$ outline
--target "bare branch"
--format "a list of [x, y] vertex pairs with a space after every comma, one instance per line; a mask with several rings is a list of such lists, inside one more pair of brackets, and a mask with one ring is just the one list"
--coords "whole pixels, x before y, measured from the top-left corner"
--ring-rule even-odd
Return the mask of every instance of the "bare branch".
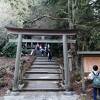
[[35, 21], [41, 20], [41, 19], [46, 17], [51, 19], [54, 20], [68, 20], [68, 18], [59, 18], [48, 15], [44, 15], [42, 16], [41, 16], [33, 20], [32, 22], [37, 22]]
[[48, 15], [45, 15], [45, 17], [47, 17], [53, 20], [68, 20], [68, 18], [59, 18]]

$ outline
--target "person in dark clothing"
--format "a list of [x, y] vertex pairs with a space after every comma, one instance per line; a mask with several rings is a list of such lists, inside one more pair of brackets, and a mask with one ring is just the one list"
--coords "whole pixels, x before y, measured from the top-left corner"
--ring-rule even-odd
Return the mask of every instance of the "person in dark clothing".
[[48, 61], [51, 61], [52, 57], [52, 54], [50, 50], [48, 50]]
[[42, 47], [41, 52], [42, 56], [44, 56], [44, 49]]

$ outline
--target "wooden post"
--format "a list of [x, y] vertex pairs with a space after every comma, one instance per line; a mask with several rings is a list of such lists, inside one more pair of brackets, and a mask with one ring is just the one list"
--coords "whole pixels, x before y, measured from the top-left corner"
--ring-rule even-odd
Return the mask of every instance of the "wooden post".
[[17, 90], [18, 88], [18, 80], [20, 67], [20, 63], [21, 53], [22, 39], [22, 35], [20, 34], [18, 34], [18, 42], [17, 47], [16, 60], [15, 65], [14, 78], [13, 90]]
[[69, 70], [71, 73], [72, 69], [72, 57], [69, 53], [68, 55], [68, 59], [69, 65]]
[[31, 42], [31, 49], [33, 49], [33, 42]]
[[45, 38], [45, 36], [41, 36], [41, 39], [44, 40]]
[[63, 35], [63, 50], [64, 64], [64, 73], [65, 81], [64, 79], [65, 88], [68, 89], [69, 85], [69, 72], [68, 59], [68, 54], [67, 41], [68, 40], [66, 35]]
[[84, 67], [83, 60], [83, 56], [81, 56], [81, 69], [82, 81], [82, 91], [85, 92], [85, 86], [84, 73]]
[[28, 45], [26, 41], [26, 48], [28, 48]]

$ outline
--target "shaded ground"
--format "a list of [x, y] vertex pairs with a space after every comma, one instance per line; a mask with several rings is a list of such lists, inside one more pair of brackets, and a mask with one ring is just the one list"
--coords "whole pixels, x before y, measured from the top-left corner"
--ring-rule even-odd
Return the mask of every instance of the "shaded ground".
[[[73, 90], [76, 91], [76, 92], [79, 96], [82, 92], [82, 88], [81, 81], [79, 82], [74, 82], [72, 88], [73, 86]], [[85, 88], [87, 96], [87, 100], [92, 100], [92, 84], [88, 83], [88, 85], [86, 82], [86, 90]]]
[[8, 67], [6, 66], [10, 67], [8, 66], [14, 66], [15, 62], [15, 58], [10, 58], [4, 57], [0, 57], [0, 67]]
[[15, 63], [15, 59], [13, 58], [0, 57], [0, 69], [1, 67], [6, 68], [6, 72], [4, 76], [2, 77], [4, 81], [4, 86], [3, 84], [0, 88], [0, 96], [6, 95], [5, 94], [6, 92], [11, 86], [13, 75], [13, 71], [12, 73], [11, 69], [14, 68]]
[[[0, 57], [0, 96], [3, 96], [8, 92], [6, 91], [12, 88], [13, 77], [14, 73], [15, 62], [15, 58]], [[24, 66], [24, 71], [26, 68], [26, 71], [31, 64], [32, 63], [32, 59], [31, 56], [27, 55], [29, 56], [24, 56], [20, 59], [23, 61], [25, 61]], [[3, 71], [1, 70], [3, 67]]]

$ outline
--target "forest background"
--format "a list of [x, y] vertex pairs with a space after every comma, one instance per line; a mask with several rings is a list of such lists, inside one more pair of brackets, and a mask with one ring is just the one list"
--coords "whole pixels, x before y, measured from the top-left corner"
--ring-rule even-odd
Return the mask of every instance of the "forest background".
[[[100, 0], [0, 0], [0, 52], [6, 52], [6, 49], [12, 44], [7, 44], [9, 37], [11, 37], [13, 36], [9, 35], [11, 36], [8, 36], [7, 32], [5, 28], [6, 26], [13, 27], [30, 28], [49, 29], [77, 29], [78, 31], [76, 41], [77, 39], [77, 50], [84, 51], [100, 51]], [[15, 48], [14, 44], [11, 48]]]

